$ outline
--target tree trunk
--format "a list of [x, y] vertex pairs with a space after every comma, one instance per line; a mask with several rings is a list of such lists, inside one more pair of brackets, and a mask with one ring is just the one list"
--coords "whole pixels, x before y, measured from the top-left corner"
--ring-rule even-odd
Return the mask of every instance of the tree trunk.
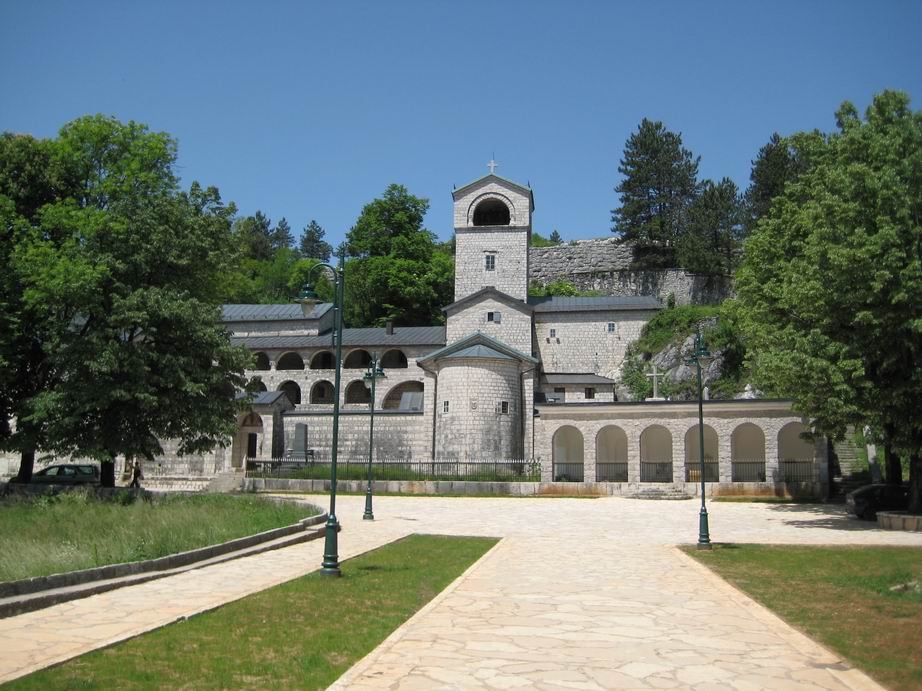
[[100, 485], [103, 487], [115, 487], [115, 457], [102, 461], [100, 465]]
[[893, 452], [892, 446], [889, 441], [885, 441], [884, 451], [884, 455], [886, 471], [886, 480], [887, 484], [899, 485], [902, 484], [902, 468], [900, 456]]
[[25, 483], [31, 482], [34, 467], [35, 455], [36, 453], [34, 448], [26, 449], [21, 452], [21, 461], [17, 477], [18, 482]]
[[922, 514], [922, 453], [916, 452], [910, 455], [910, 461], [909, 502], [908, 509], [909, 513], [918, 514]]

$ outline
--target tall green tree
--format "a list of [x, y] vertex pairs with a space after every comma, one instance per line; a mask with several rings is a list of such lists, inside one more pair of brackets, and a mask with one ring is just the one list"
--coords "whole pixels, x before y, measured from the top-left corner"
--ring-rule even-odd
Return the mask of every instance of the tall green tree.
[[311, 220], [307, 226], [303, 229], [300, 242], [299, 250], [302, 257], [318, 259], [324, 262], [328, 262], [332, 253], [332, 248], [330, 244], [324, 241], [325, 231], [315, 220]]
[[276, 249], [271, 220], [258, 209], [254, 215], [236, 219], [233, 223], [233, 232], [235, 245], [243, 258], [258, 261], [271, 261]]
[[50, 144], [52, 156], [75, 182], [71, 187], [61, 187], [28, 218], [17, 213], [10, 224], [11, 189], [0, 189], [0, 206], [13, 239], [6, 261], [15, 281], [15, 318], [23, 337], [14, 342], [11, 365], [15, 371], [31, 374], [32, 389], [17, 387], [11, 406], [17, 425], [2, 444], [22, 451], [21, 477], [29, 478], [36, 448], [100, 459], [105, 484], [113, 483], [113, 460], [117, 454], [149, 457], [161, 450], [158, 439], [177, 438], [182, 452], [205, 450], [232, 433], [238, 405], [235, 394], [246, 385], [242, 374], [250, 356], [244, 349], [232, 347], [219, 319], [217, 278], [226, 272], [232, 245], [230, 226], [234, 206], [225, 206], [214, 188], [203, 189], [195, 182], [188, 191], [180, 190], [173, 170], [177, 145], [167, 134], [152, 132], [140, 124], [95, 115], [70, 122]]
[[350, 326], [379, 326], [390, 320], [401, 325], [424, 325], [443, 322], [442, 307], [451, 301], [453, 286], [453, 258], [436, 240], [435, 235], [421, 226], [428, 207], [428, 200], [414, 197], [401, 185], [391, 184], [382, 196], [366, 205], [347, 237], [347, 249], [355, 257], [346, 262], [346, 319]]
[[910, 458], [911, 511], [922, 512], [922, 419], [916, 411], [922, 391], [922, 113], [910, 111], [908, 95], [888, 90], [876, 96], [862, 119], [848, 102], [837, 113], [839, 129], [833, 134], [803, 133], [790, 138], [797, 157], [809, 164], [793, 181], [788, 181], [747, 242], [745, 260], [737, 274], [741, 322], [759, 381], [770, 392], [794, 398], [797, 409], [812, 418], [818, 431], [840, 437], [848, 424], [866, 424], [884, 433], [894, 449]]
[[677, 259], [679, 265], [692, 272], [711, 275], [731, 275], [736, 265], [743, 236], [742, 201], [735, 183], [727, 177], [716, 184], [707, 179], [701, 186], [701, 191], [689, 209], [687, 227], [677, 241]]
[[760, 149], [756, 158], [752, 163], [750, 178], [750, 185], [746, 190], [744, 202], [745, 208], [745, 224], [747, 232], [751, 232], [760, 219], [767, 215], [773, 200], [781, 195], [787, 182], [795, 178], [802, 165], [796, 158], [796, 152], [789, 141], [774, 132], [769, 141]]
[[290, 226], [286, 219], [282, 217], [271, 232], [270, 237], [270, 243], [274, 252], [291, 249], [294, 243], [294, 237], [291, 231]]
[[681, 136], [666, 129], [662, 122], [655, 122], [644, 118], [638, 128], [627, 140], [618, 171], [624, 178], [614, 190], [620, 195], [621, 205], [612, 212], [613, 229], [622, 241], [635, 243], [639, 250], [639, 264], [648, 267], [659, 267], [673, 265], [676, 243], [686, 228], [688, 211], [698, 192], [697, 178], [699, 159], [683, 146]]

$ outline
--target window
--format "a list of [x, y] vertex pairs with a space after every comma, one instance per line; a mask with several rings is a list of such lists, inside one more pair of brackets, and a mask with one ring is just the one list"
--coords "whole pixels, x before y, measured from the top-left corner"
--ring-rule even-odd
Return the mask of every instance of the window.
[[549, 333], [549, 337], [551, 338], [555, 338], [556, 336], [556, 330], [555, 328], [551, 328]]
[[495, 262], [496, 256], [493, 254], [486, 254], [485, 257], [485, 270], [490, 271], [495, 271]]
[[616, 331], [616, 324], [613, 322], [609, 322], [607, 326], [607, 332], [610, 333], [615, 333]]
[[595, 397], [595, 389], [591, 387], [587, 387], [586, 389], [585, 387], [585, 399], [594, 399]]
[[565, 402], [566, 398], [566, 391], [565, 387], [555, 387], [554, 390], [555, 399], [559, 402]]
[[497, 311], [487, 312], [487, 322], [501, 323], [501, 313]]
[[509, 402], [507, 401], [501, 401], [500, 408], [500, 413], [503, 414], [508, 414], [509, 412]]
[[450, 401], [447, 400], [443, 401], [443, 413], [445, 413], [449, 412], [449, 402]]

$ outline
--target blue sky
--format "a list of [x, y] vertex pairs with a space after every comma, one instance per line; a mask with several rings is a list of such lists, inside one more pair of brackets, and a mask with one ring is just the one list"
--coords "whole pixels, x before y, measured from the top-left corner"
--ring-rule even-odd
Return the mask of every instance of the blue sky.
[[499, 174], [534, 187], [536, 206], [533, 229], [546, 235], [556, 228], [566, 240], [608, 235], [623, 145], [643, 117], [664, 121], [701, 160], [699, 175], [717, 179], [726, 175], [745, 188], [752, 158], [773, 132], [834, 128], [833, 111], [847, 98], [863, 110], [874, 93], [889, 87], [906, 90], [922, 110], [922, 3], [888, 2], [532, 2], [57, 2], [0, 0], [0, 129], [50, 138], [69, 119], [98, 112], [142, 122], [179, 139], [179, 172], [187, 186], [193, 179], [216, 187], [246, 215], [261, 209], [274, 220], [286, 216], [296, 234], [314, 217], [334, 244], [344, 236], [364, 205], [395, 181], [432, 203], [425, 225], [444, 239], [451, 234], [451, 190], [486, 173], [486, 163], [495, 155]]

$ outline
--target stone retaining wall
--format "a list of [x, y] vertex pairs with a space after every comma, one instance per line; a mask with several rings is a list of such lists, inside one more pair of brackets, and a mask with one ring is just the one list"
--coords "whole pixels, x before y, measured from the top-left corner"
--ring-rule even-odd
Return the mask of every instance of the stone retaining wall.
[[614, 237], [582, 240], [551, 247], [532, 247], [529, 251], [529, 283], [535, 281], [544, 284], [557, 280], [567, 280], [581, 290], [595, 290], [605, 295], [622, 296], [654, 296], [666, 302], [670, 294], [675, 296], [676, 304], [717, 304], [733, 294], [732, 279], [691, 274], [679, 268], [650, 271], [632, 270], [633, 250], [631, 246], [619, 244]]

